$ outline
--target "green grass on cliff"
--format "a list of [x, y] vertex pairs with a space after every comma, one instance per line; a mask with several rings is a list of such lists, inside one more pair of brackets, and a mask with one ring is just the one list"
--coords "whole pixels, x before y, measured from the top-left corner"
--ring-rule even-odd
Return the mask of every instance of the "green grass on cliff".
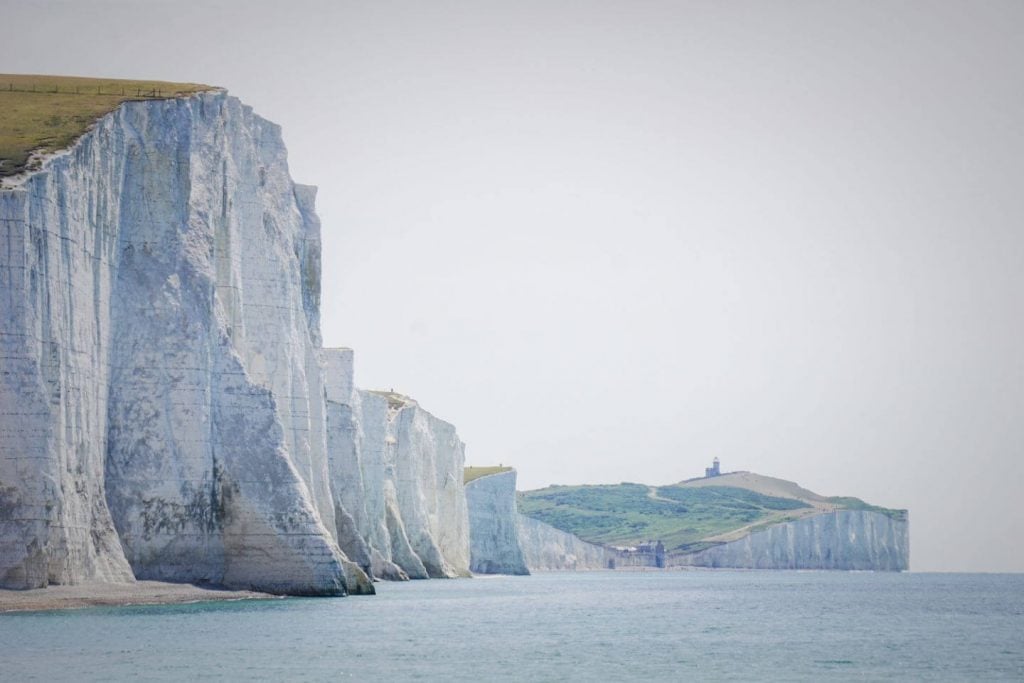
[[517, 494], [520, 512], [591, 542], [605, 545], [630, 546], [646, 540], [661, 540], [669, 552], [692, 552], [791, 520], [841, 509], [877, 512], [897, 521], [907, 521], [907, 511], [882, 508], [852, 497], [826, 498], [786, 481], [749, 473], [733, 473], [711, 480], [703, 478], [668, 486], [655, 487], [632, 483], [598, 486], [555, 486]]
[[177, 97], [213, 89], [203, 84], [33, 75], [0, 75], [0, 177], [15, 175], [30, 169], [30, 158], [33, 152], [50, 153], [69, 147], [99, 119], [126, 101]]
[[468, 483], [483, 476], [505, 472], [512, 470], [512, 467], [496, 466], [486, 466], [482, 467], [464, 467], [464, 483]]
[[662, 540], [669, 551], [692, 550], [707, 538], [769, 520], [784, 520], [788, 511], [805, 510], [811, 506], [798, 500], [768, 496], [745, 489], [730, 487], [689, 488], [677, 486], [651, 487], [639, 484], [625, 483], [605, 486], [557, 486], [519, 494], [519, 508], [521, 512], [591, 542], [608, 545], [629, 546], [645, 540]]
[[397, 410], [403, 408], [411, 403], [412, 400], [407, 396], [397, 392], [380, 390], [366, 390], [370, 393], [383, 397], [387, 400], [389, 408]]
[[855, 510], [863, 510], [882, 514], [896, 521], [905, 522], [908, 518], [908, 511], [904, 509], [893, 509], [885, 508], [869, 504], [858, 498], [852, 497], [847, 497], [837, 496], [828, 498], [828, 501], [844, 509]]

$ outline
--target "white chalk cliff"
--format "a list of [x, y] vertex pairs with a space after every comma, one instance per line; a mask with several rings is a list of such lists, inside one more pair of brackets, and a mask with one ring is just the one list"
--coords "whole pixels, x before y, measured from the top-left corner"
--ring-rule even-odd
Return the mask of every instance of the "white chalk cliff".
[[320, 225], [312, 207], [316, 189], [292, 183], [279, 128], [222, 91], [187, 98], [126, 103], [102, 119], [68, 151], [0, 197], [0, 587], [23, 588], [90, 581], [126, 582], [138, 578], [207, 583], [288, 594], [328, 595], [373, 591], [370, 577], [455, 576], [469, 572], [468, 522], [461, 476], [463, 447], [451, 426], [428, 415], [412, 401], [395, 411], [386, 398], [357, 391], [351, 385], [351, 355], [320, 348]]
[[523, 575], [529, 573], [520, 544], [516, 498], [516, 486], [517, 474], [514, 469], [503, 471], [476, 478], [466, 484], [466, 495], [469, 511], [471, 546], [471, 568], [474, 573]]
[[574, 535], [556, 528], [538, 520], [521, 514], [517, 516], [520, 545], [527, 565], [531, 571], [574, 571], [604, 569], [610, 568], [609, 561], [615, 558], [615, 552], [602, 546], [586, 542]]
[[469, 525], [466, 497], [462, 479], [465, 449], [453, 426], [422, 409], [414, 400], [399, 394], [358, 390], [353, 385], [352, 351], [345, 349], [325, 349], [324, 355], [328, 371], [328, 439], [332, 482], [339, 514], [339, 542], [348, 555], [376, 577], [391, 579], [422, 578], [449, 578], [469, 575]]
[[730, 568], [767, 569], [813, 569], [903, 571], [909, 568], [909, 526], [907, 521], [895, 519], [879, 512], [864, 510], [838, 510], [772, 526], [750, 534], [738, 540], [724, 543], [693, 554], [672, 556], [668, 560], [668, 565]]
[[469, 512], [472, 572], [481, 574], [528, 574], [533, 571], [575, 571], [609, 568], [609, 560], [615, 557], [614, 551], [586, 542], [574, 535], [519, 513], [516, 492], [517, 471], [512, 468], [475, 478], [465, 485]]

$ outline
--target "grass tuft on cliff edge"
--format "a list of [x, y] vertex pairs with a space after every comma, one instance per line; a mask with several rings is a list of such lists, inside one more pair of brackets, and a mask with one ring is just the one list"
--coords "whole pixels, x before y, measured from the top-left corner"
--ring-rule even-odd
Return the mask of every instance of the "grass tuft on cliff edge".
[[0, 179], [36, 169], [32, 153], [48, 154], [69, 147], [100, 118], [114, 110], [124, 101], [174, 98], [216, 89], [203, 84], [58, 76], [0, 74]]
[[473, 467], [464, 467], [464, 483], [468, 483], [481, 477], [509, 471], [513, 469], [512, 467], [498, 466], [493, 466]]

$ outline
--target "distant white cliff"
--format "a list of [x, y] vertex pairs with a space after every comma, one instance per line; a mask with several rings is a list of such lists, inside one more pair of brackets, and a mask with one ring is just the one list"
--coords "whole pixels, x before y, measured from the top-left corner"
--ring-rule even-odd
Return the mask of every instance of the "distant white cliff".
[[[909, 568], [909, 511], [873, 506], [857, 498], [819, 495], [790, 481], [746, 471], [722, 473], [717, 458], [703, 476], [666, 486], [654, 487], [633, 483], [593, 486], [553, 486], [520, 494], [521, 510], [563, 528], [561, 532], [607, 541], [608, 566], [657, 568], [688, 566], [763, 569], [814, 569], [903, 571]], [[521, 544], [532, 569], [528, 545], [521, 533]]]
[[733, 541], [722, 543], [697, 552], [664, 554], [659, 561], [657, 553], [609, 548], [588, 543], [571, 534], [524, 515], [519, 515], [518, 544], [531, 571], [550, 571], [645, 566], [765, 569], [805, 569], [838, 570], [905, 571], [909, 568], [909, 530], [908, 521], [870, 510], [837, 510], [771, 526]]
[[516, 490], [517, 472], [512, 468], [502, 468], [498, 466], [467, 470], [466, 496], [469, 509], [472, 571], [479, 574], [501, 574], [522, 575], [537, 571], [573, 571], [614, 568], [616, 555], [614, 550], [586, 542], [576, 536], [519, 513]]
[[738, 540], [721, 544], [693, 554], [672, 556], [666, 562], [671, 566], [689, 566], [761, 569], [814, 569], [904, 571], [909, 567], [909, 529], [907, 520], [898, 520], [878, 512], [863, 510], [838, 510], [775, 525], [748, 535]]
[[325, 595], [374, 591], [369, 577], [464, 576], [469, 568], [468, 524], [462, 474], [463, 447], [452, 428], [408, 401], [401, 407], [351, 386], [351, 356], [320, 348], [320, 225], [313, 209], [315, 190], [292, 182], [280, 130], [222, 91], [187, 98], [127, 103], [102, 119], [69, 150], [13, 188], [0, 191], [0, 559], [0, 587], [25, 588], [90, 581], [126, 582], [139, 578], [212, 584], [290, 594]]

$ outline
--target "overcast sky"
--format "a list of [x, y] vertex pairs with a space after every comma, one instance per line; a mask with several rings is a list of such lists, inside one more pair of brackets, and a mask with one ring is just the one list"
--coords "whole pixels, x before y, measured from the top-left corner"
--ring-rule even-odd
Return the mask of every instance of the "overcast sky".
[[523, 489], [555, 483], [673, 482], [699, 475], [716, 455], [726, 470], [742, 469], [790, 479], [826, 495], [850, 495], [910, 511], [913, 570], [1024, 570], [1024, 3], [994, 1], [802, 2], [488, 1], [446, 2], [0, 2], [4, 34], [0, 71], [194, 81], [223, 86], [283, 127], [295, 180], [317, 185], [324, 233], [323, 324], [325, 345], [354, 347], [360, 386], [401, 390], [459, 428], [471, 464], [514, 464]]

